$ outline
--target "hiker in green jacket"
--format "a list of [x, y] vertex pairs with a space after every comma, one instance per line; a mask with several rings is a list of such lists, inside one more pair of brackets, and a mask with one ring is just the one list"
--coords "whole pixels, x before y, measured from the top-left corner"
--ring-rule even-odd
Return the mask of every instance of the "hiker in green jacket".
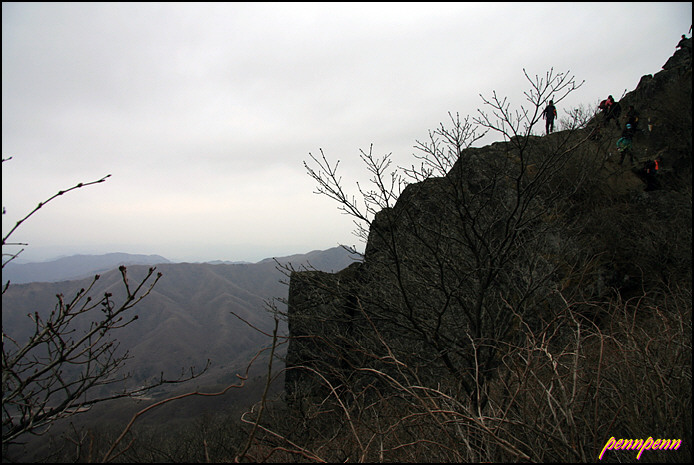
[[622, 165], [623, 162], [627, 154], [629, 155], [632, 166], [634, 162], [634, 158], [632, 150], [632, 141], [634, 134], [634, 129], [631, 124], [627, 124], [623, 132], [622, 131], [622, 136], [617, 142], [618, 151], [621, 152], [621, 158], [618, 165]]

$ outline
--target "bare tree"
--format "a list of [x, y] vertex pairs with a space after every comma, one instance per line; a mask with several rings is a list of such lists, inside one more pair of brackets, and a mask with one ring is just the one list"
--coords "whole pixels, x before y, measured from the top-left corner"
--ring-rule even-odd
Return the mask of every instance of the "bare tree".
[[[568, 204], [564, 201], [577, 190], [587, 173], [567, 180], [565, 166], [587, 140], [587, 133], [579, 131], [584, 122], [580, 120], [563, 132], [543, 139], [533, 135], [533, 129], [540, 120], [543, 107], [551, 98], [558, 103], [580, 86], [571, 75], [549, 72], [544, 80], [527, 76], [531, 89], [525, 94], [530, 106], [513, 111], [505, 98], [482, 99], [491, 114], [482, 111], [472, 121], [451, 115], [451, 122], [429, 133], [429, 140], [417, 142], [419, 165], [390, 172], [390, 157], [378, 159], [370, 151], [361, 155], [372, 177], [372, 190], [358, 186], [362, 204], [345, 193], [336, 166], [331, 166], [324, 155], [311, 158], [318, 167], [307, 166], [308, 174], [318, 182], [318, 192], [337, 200], [340, 209], [354, 217], [358, 226], [357, 235], [368, 240], [361, 280], [368, 283], [358, 295], [370, 318], [382, 325], [380, 329], [399, 358], [408, 364], [416, 358], [425, 366], [431, 359], [461, 384], [462, 389], [483, 405], [487, 401], [482, 387], [499, 364], [496, 343], [507, 339], [514, 324], [513, 313], [506, 308], [510, 301], [516, 314], [525, 315], [551, 303], [552, 276], [562, 264], [549, 257], [566, 256], [558, 250], [571, 243], [565, 223], [546, 219], [563, 217]], [[470, 146], [486, 133], [477, 130], [500, 132], [507, 143], [490, 147], [482, 157]], [[500, 296], [513, 295], [505, 303]]]
[[[50, 314], [43, 316], [37, 311], [27, 316], [32, 320], [33, 332], [26, 340], [17, 340], [10, 336], [4, 325], [2, 333], [2, 438], [4, 447], [15, 442], [24, 433], [42, 434], [57, 420], [88, 410], [92, 405], [113, 399], [133, 396], [166, 383], [179, 382], [196, 377], [195, 373], [172, 380], [164, 379], [163, 375], [152, 383], [133, 389], [120, 388], [116, 391], [102, 396], [96, 395], [98, 388], [123, 381], [125, 376], [118, 372], [130, 356], [119, 348], [119, 344], [113, 337], [115, 331], [128, 325], [139, 318], [129, 311], [150, 293], [162, 275], [152, 268], [137, 282], [130, 282], [125, 266], [121, 266], [120, 270], [124, 292], [121, 299], [108, 292], [98, 299], [93, 297], [94, 286], [100, 278], [97, 274], [88, 287], [80, 290], [71, 298], [66, 299], [63, 294], [57, 295], [57, 302]], [[3, 267], [21, 253], [5, 253], [5, 246], [26, 244], [9, 242], [10, 238], [23, 223], [49, 202], [68, 192], [105, 181], [109, 175], [95, 181], [82, 183], [57, 193], [43, 202], [18, 222], [3, 238]], [[9, 280], [3, 288], [3, 295], [10, 285]]]

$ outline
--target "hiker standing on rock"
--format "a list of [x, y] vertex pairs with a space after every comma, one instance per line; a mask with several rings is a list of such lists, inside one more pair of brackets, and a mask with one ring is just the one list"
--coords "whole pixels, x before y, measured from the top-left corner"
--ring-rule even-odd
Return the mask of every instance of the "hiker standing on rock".
[[553, 131], [553, 122], [557, 115], [555, 107], [552, 100], [550, 100], [549, 103], [543, 112], [543, 116], [546, 120], [546, 135]]

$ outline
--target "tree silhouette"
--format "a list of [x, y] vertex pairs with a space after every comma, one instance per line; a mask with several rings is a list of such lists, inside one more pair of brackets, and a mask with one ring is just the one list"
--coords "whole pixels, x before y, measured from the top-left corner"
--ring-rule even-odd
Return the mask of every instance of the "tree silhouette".
[[[55, 307], [46, 317], [36, 311], [28, 316], [33, 322], [33, 333], [25, 340], [16, 340], [7, 333], [4, 324], [2, 333], [2, 436], [4, 449], [26, 433], [42, 434], [57, 420], [83, 412], [94, 405], [108, 400], [139, 395], [161, 384], [181, 382], [199, 375], [195, 373], [172, 380], [161, 378], [147, 385], [102, 396], [94, 395], [98, 388], [123, 381], [124, 377], [119, 372], [130, 355], [118, 350], [119, 344], [113, 337], [115, 331], [133, 323], [138, 317], [129, 311], [151, 292], [162, 275], [152, 267], [141, 281], [135, 283], [129, 280], [126, 267], [121, 265], [120, 270], [124, 292], [122, 299], [118, 299], [108, 292], [97, 298], [92, 297], [94, 287], [100, 276], [96, 275], [89, 286], [80, 290], [70, 299], [59, 293]], [[60, 191], [38, 205], [17, 223], [2, 239], [3, 253], [3, 267], [18, 256], [23, 249], [15, 253], [5, 253], [5, 246], [26, 246], [27, 244], [10, 242], [11, 237], [25, 221], [56, 198], [74, 190], [104, 182], [110, 174], [95, 181], [78, 184], [68, 189]], [[9, 280], [3, 287], [3, 295], [10, 285]], [[86, 331], [77, 330], [88, 322]]]

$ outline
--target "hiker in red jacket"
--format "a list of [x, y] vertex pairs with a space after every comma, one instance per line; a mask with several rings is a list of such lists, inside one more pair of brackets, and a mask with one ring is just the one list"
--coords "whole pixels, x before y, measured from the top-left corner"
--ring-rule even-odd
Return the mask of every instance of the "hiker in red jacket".
[[554, 120], [557, 116], [556, 109], [554, 105], [552, 100], [550, 100], [549, 103], [545, 109], [542, 114], [546, 121], [546, 135], [553, 131]]
[[621, 111], [621, 106], [619, 102], [615, 102], [611, 94], [607, 99], [600, 104], [599, 108], [603, 111], [604, 119], [603, 123], [606, 127], [611, 119], [614, 119], [618, 129], [620, 129], [619, 118]]

